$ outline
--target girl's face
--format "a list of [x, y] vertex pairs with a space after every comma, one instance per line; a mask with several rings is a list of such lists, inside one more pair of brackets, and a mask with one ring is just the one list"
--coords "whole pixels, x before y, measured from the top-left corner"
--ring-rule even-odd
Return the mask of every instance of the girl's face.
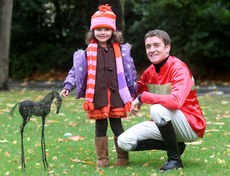
[[146, 38], [145, 43], [145, 45], [146, 53], [149, 59], [153, 64], [157, 64], [164, 60], [169, 54], [170, 49], [170, 45], [165, 46], [162, 40], [156, 36], [154, 36]]
[[103, 28], [96, 28], [94, 31], [94, 35], [95, 37], [98, 41], [101, 46], [106, 46], [109, 39], [111, 38], [112, 34], [112, 30], [110, 28], [106, 28], [102, 27]]

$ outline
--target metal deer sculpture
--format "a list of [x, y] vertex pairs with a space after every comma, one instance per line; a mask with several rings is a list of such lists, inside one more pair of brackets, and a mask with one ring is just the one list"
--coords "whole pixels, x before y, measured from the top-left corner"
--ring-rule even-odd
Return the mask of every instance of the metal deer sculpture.
[[34, 102], [30, 100], [26, 100], [19, 103], [15, 104], [15, 106], [11, 109], [10, 114], [13, 116], [14, 111], [17, 105], [19, 105], [19, 112], [22, 117], [22, 123], [20, 127], [21, 137], [21, 163], [22, 169], [25, 169], [26, 165], [25, 164], [24, 147], [23, 140], [23, 136], [24, 128], [29, 121], [33, 114], [35, 116], [40, 116], [42, 119], [42, 127], [41, 138], [42, 158], [42, 159], [45, 171], [46, 170], [48, 166], [48, 163], [46, 157], [46, 148], [45, 143], [44, 128], [46, 117], [50, 112], [51, 106], [52, 103], [55, 98], [58, 99], [55, 101], [56, 109], [57, 107], [56, 112], [58, 114], [61, 107], [62, 101], [62, 99], [57, 91], [52, 91], [47, 95], [42, 99], [42, 100], [38, 102]]

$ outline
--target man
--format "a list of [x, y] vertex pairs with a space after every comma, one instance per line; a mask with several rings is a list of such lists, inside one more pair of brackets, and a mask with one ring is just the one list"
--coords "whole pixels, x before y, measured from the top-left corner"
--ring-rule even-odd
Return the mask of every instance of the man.
[[126, 151], [137, 151], [155, 149], [167, 151], [168, 159], [166, 163], [159, 170], [165, 171], [173, 169], [183, 168], [181, 156], [186, 146], [184, 142], [191, 142], [196, 140], [204, 135], [206, 124], [199, 104], [197, 98], [193, 76], [184, 62], [174, 56], [169, 55], [171, 47], [169, 35], [165, 31], [159, 30], [154, 30], [148, 32], [145, 36], [145, 46], [147, 55], [152, 64], [145, 70], [138, 82], [138, 97], [132, 102], [131, 111], [130, 113], [135, 115], [139, 111], [142, 104], [150, 104], [150, 110], [151, 120], [149, 121], [142, 122], [132, 127], [120, 135], [118, 139], [118, 143], [119, 147]]

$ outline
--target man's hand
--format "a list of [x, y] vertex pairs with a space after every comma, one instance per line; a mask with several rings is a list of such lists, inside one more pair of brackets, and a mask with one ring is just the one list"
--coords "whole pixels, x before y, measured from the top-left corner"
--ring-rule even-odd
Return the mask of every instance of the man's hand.
[[131, 106], [129, 115], [137, 115], [138, 111], [139, 111], [142, 104], [138, 99], [137, 97], [132, 103]]

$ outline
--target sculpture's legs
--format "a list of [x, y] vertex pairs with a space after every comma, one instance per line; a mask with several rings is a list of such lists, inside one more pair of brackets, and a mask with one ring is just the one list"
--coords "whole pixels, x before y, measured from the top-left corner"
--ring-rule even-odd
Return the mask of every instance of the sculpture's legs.
[[21, 137], [21, 166], [23, 170], [25, 169], [26, 165], [25, 164], [24, 149], [23, 138], [24, 128], [27, 123], [26, 119], [23, 119], [23, 122], [20, 127]]
[[42, 117], [42, 129], [41, 140], [42, 154], [42, 159], [45, 171], [48, 166], [48, 163], [46, 157], [46, 148], [45, 144], [44, 129], [45, 121], [45, 117]]

